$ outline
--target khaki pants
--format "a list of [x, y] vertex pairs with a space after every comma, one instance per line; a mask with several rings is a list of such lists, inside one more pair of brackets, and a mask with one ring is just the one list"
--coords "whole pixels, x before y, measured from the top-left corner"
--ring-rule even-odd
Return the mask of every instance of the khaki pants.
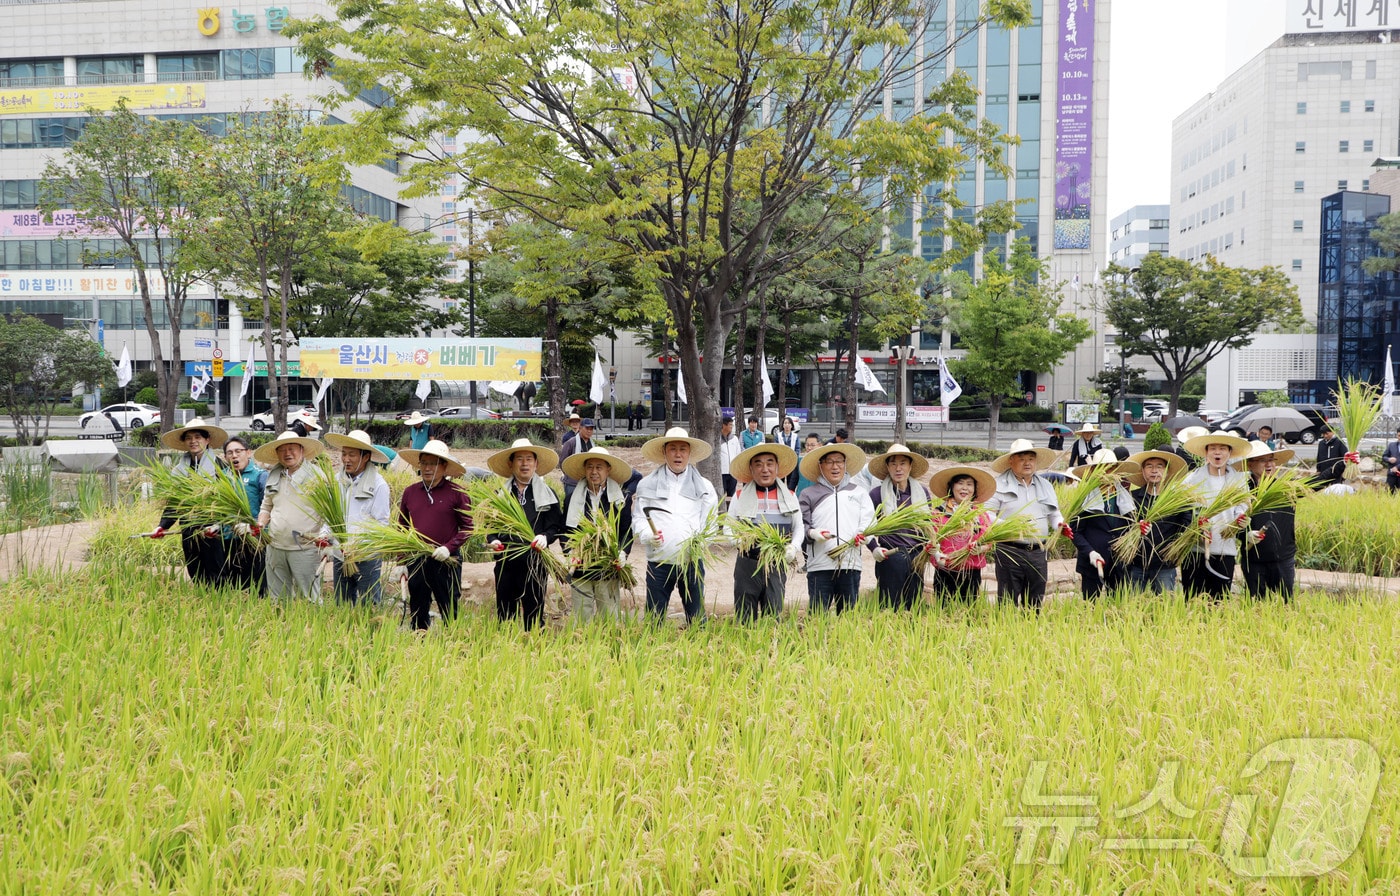
[[586, 623], [597, 615], [609, 618], [617, 618], [620, 614], [620, 585], [614, 581], [582, 580], [572, 580], [571, 585], [574, 618], [581, 623]]

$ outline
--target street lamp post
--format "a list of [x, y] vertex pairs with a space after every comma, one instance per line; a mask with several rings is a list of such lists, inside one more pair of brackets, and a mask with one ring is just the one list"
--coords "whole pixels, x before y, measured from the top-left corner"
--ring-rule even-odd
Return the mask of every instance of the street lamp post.
[[1120, 375], [1119, 390], [1119, 429], [1120, 435], [1125, 434], [1127, 430], [1126, 391], [1126, 365], [1128, 357], [1126, 350], [1119, 348], [1120, 362], [1119, 371]]
[[[476, 339], [475, 317], [476, 291], [475, 278], [474, 239], [474, 208], [468, 208], [466, 212], [468, 227], [467, 259], [468, 263], [469, 332], [469, 338]], [[471, 419], [476, 420], [478, 401], [476, 379], [471, 379], [470, 384]]]

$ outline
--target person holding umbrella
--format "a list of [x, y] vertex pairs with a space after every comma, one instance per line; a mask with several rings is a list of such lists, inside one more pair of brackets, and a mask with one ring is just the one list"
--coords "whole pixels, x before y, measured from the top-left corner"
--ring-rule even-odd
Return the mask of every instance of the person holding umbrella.
[[1069, 521], [1077, 554], [1076, 571], [1081, 579], [1081, 593], [1086, 600], [1095, 600], [1105, 589], [1116, 590], [1127, 582], [1127, 569], [1112, 549], [1113, 542], [1133, 524], [1132, 515], [1137, 505], [1120, 477], [1140, 472], [1139, 464], [1129, 461], [1120, 461], [1112, 450], [1100, 449], [1088, 463], [1074, 468], [1071, 472], [1081, 479], [1093, 471], [1101, 471], [1104, 477], [1100, 489], [1087, 497], [1080, 513]]
[[[179, 475], [196, 475], [208, 477], [227, 475], [227, 465], [207, 449], [223, 447], [228, 438], [225, 430], [196, 418], [185, 425], [161, 435], [161, 443], [165, 448], [186, 452], [172, 466], [172, 473]], [[205, 527], [182, 527], [180, 533], [181, 548], [191, 581], [208, 586], [218, 585], [224, 578], [226, 555], [221, 526], [213, 525]], [[156, 527], [148, 536], [154, 539], [162, 538], [167, 530], [181, 522], [167, 506]]]
[[1062, 424], [1053, 423], [1046, 426], [1043, 430], [1049, 434], [1049, 439], [1047, 447], [1051, 450], [1058, 452], [1063, 450], [1064, 446], [1064, 435], [1072, 431]]

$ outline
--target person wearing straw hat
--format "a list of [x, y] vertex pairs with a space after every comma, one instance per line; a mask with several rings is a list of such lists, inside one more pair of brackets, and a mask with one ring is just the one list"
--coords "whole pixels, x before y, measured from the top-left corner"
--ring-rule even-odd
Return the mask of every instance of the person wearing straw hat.
[[[388, 464], [388, 458], [374, 446], [368, 434], [362, 430], [355, 430], [345, 435], [333, 433], [327, 435], [324, 441], [340, 450], [342, 469], [336, 480], [345, 499], [347, 533], [352, 535], [370, 522], [389, 524], [391, 509], [390, 486], [373, 464]], [[353, 574], [345, 574], [343, 555], [338, 551], [332, 559], [333, 592], [338, 600], [353, 605], [361, 602], [373, 605], [379, 604], [382, 598], [381, 562], [378, 558], [356, 561]]]
[[1098, 450], [1102, 449], [1104, 445], [1098, 437], [1103, 431], [1095, 424], [1086, 422], [1074, 433], [1078, 437], [1071, 447], [1068, 465], [1072, 468], [1087, 463]]
[[[983, 509], [965, 530], [947, 533], [939, 542], [926, 547], [935, 566], [933, 585], [935, 598], [941, 603], [958, 602], [970, 605], [977, 601], [982, 589], [982, 571], [987, 565], [987, 547], [977, 542], [992, 524], [993, 516]], [[936, 526], [945, 527], [956, 508], [969, 502], [981, 506], [996, 492], [996, 479], [987, 471], [976, 467], [957, 465], [940, 470], [930, 477], [928, 487], [933, 500], [940, 505], [933, 512], [932, 522]], [[951, 556], [964, 550], [968, 552], [965, 560], [954, 560]]]
[[[1190, 523], [1191, 513], [1184, 511], [1154, 522], [1138, 521], [1143, 537], [1137, 556], [1129, 562], [1127, 571], [1129, 584], [1138, 589], [1159, 593], [1175, 590], [1177, 578], [1176, 566], [1166, 558], [1166, 549]], [[1156, 501], [1166, 483], [1185, 473], [1188, 465], [1173, 451], [1147, 450], [1132, 455], [1127, 459], [1139, 464], [1139, 472], [1128, 477], [1134, 502], [1140, 515], [1146, 513]]]
[[[264, 556], [262, 545], [252, 538], [236, 538], [226, 544], [227, 555], [225, 570], [226, 579], [239, 587], [259, 595], [265, 594], [266, 588]], [[256, 520], [261, 510], [267, 474], [262, 468], [252, 463], [253, 451], [245, 438], [231, 435], [224, 444], [224, 458], [246, 491], [252, 516]], [[235, 523], [234, 530], [238, 536], [257, 536], [261, 531], [255, 523]]]
[[[581, 421], [580, 426], [574, 438], [565, 440], [558, 454], [561, 464], [569, 457], [577, 453], [582, 453], [590, 451], [594, 448], [595, 421], [591, 418], [586, 418]], [[566, 465], [560, 468], [564, 471], [562, 477], [564, 488], [564, 498], [566, 502], [580, 480], [566, 472], [570, 468]]]
[[313, 597], [319, 593], [321, 583], [317, 577], [320, 559], [330, 557], [332, 553], [329, 529], [302, 494], [312, 479], [323, 474], [309, 461], [323, 453], [322, 443], [289, 430], [254, 451], [254, 460], [269, 468], [257, 524], [268, 536], [265, 559], [268, 595], [274, 599], [289, 596]]
[[1182, 429], [1176, 434], [1177, 448], [1173, 450], [1181, 459], [1188, 470], [1194, 470], [1200, 465], [1201, 459], [1197, 456], [1186, 450], [1185, 445], [1188, 441], [1199, 436], [1208, 434], [1210, 430], [1203, 426], [1190, 426]]
[[1127, 581], [1127, 567], [1112, 549], [1112, 544], [1132, 525], [1136, 504], [1122, 477], [1138, 473], [1141, 467], [1135, 462], [1119, 460], [1113, 450], [1101, 449], [1085, 464], [1074, 468], [1071, 473], [1081, 479], [1095, 471], [1101, 471], [1104, 478], [1099, 489], [1087, 496], [1080, 512], [1069, 521], [1077, 554], [1076, 571], [1081, 579], [1081, 593], [1085, 599], [1094, 600], [1106, 589], [1112, 591], [1121, 588]]
[[[916, 559], [926, 546], [922, 536], [913, 529], [869, 539], [866, 544], [874, 556], [878, 599], [882, 606], [893, 609], [912, 609], [922, 595], [924, 582], [921, 568], [916, 568]], [[884, 453], [870, 459], [867, 466], [868, 474], [879, 483], [868, 492], [873, 507], [886, 513], [912, 505], [931, 505], [931, 495], [920, 480], [929, 471], [928, 459], [896, 442]]]
[[432, 438], [430, 419], [419, 410], [415, 410], [402, 421], [404, 425], [409, 427], [410, 447], [414, 450], [422, 450]]
[[866, 490], [852, 480], [847, 470], [863, 468], [867, 459], [864, 452], [850, 443], [832, 443], [809, 452], [800, 463], [802, 474], [814, 483], [799, 496], [807, 547], [807, 571], [810, 611], [832, 609], [839, 613], [854, 605], [858, 598], [862, 567], [860, 548], [865, 541], [864, 530], [874, 519], [874, 510]]
[[1072, 540], [1073, 532], [1063, 519], [1052, 483], [1039, 473], [1054, 463], [1058, 455], [1047, 448], [1037, 448], [1027, 439], [1015, 439], [1008, 452], [993, 461], [989, 467], [996, 477], [996, 491], [983, 506], [998, 519], [1021, 515], [1030, 521], [1033, 540], [1000, 542], [993, 551], [999, 600], [1040, 610], [1049, 576], [1044, 541], [1057, 528]]
[[719, 501], [714, 486], [692, 466], [710, 456], [711, 446], [689, 435], [683, 427], [672, 427], [664, 435], [648, 440], [642, 447], [643, 456], [660, 466], [639, 482], [634, 495], [633, 516], [634, 535], [647, 551], [646, 588], [647, 608], [657, 622], [664, 621], [672, 592], [678, 590], [688, 622], [699, 625], [704, 622], [704, 561], [684, 562], [685, 542], [704, 530]]
[[403, 490], [396, 518], [398, 524], [411, 528], [426, 540], [437, 546], [431, 555], [417, 557], [409, 562], [405, 572], [411, 622], [414, 631], [429, 629], [431, 605], [436, 602], [441, 620], [446, 623], [457, 617], [461, 588], [461, 567], [453, 561], [472, 533], [471, 502], [465, 489], [452, 478], [465, 475], [465, 468], [453, 458], [447, 445], [440, 440], [431, 439], [420, 449], [404, 449], [398, 456], [417, 470], [420, 479]]
[[[577, 480], [579, 484], [565, 501], [564, 528], [567, 537], [572, 538], [582, 521], [618, 510], [616, 540], [621, 553], [610, 561], [619, 568], [625, 563], [633, 542], [631, 504], [623, 489], [633, 473], [630, 465], [600, 446], [566, 457], [561, 465], [565, 473]], [[584, 623], [597, 616], [615, 619], [620, 616], [620, 584], [613, 578], [602, 578], [577, 568], [570, 580], [574, 617]]]
[[[1295, 506], [1289, 506], [1252, 513], [1241, 536], [1243, 547], [1239, 562], [1247, 593], [1257, 599], [1276, 591], [1286, 603], [1294, 597], [1297, 548], [1295, 526]], [[1290, 449], [1273, 449], [1265, 442], [1257, 440], [1250, 443], [1249, 453], [1235, 466], [1247, 468], [1252, 489], [1257, 489], [1263, 478], [1275, 475], [1278, 467], [1292, 459], [1296, 453]]]
[[[1226, 536], [1226, 531], [1244, 523], [1248, 504], [1242, 503], [1226, 509], [1214, 518], [1199, 516], [1194, 523], [1207, 531], [1205, 549], [1195, 548], [1182, 562], [1181, 575], [1183, 587], [1187, 598], [1205, 594], [1217, 600], [1227, 596], [1231, 588], [1237, 557], [1237, 540]], [[1195, 436], [1184, 443], [1184, 448], [1204, 460], [1203, 465], [1188, 473], [1183, 482], [1198, 489], [1202, 506], [1208, 504], [1226, 488], [1247, 484], [1247, 474], [1231, 468], [1231, 461], [1243, 458], [1248, 452], [1248, 444], [1244, 439], [1226, 432], [1216, 432]]]
[[521, 615], [526, 631], [542, 624], [548, 573], [538, 553], [547, 550], [549, 543], [563, 537], [565, 517], [557, 494], [544, 477], [558, 465], [558, 455], [551, 449], [537, 446], [522, 437], [507, 448], [493, 454], [486, 462], [491, 471], [506, 480], [501, 488], [518, 502], [530, 524], [533, 534], [527, 552], [505, 555], [506, 546], [520, 546], [522, 536], [500, 533], [487, 533], [488, 545], [497, 554], [494, 569], [497, 617], [503, 622]]
[[767, 523], [790, 537], [785, 557], [787, 565], [764, 572], [760, 567], [759, 547], [755, 546], [735, 558], [733, 589], [736, 615], [742, 622], [762, 615], [779, 616], [783, 610], [788, 566], [795, 564], [801, 556], [802, 516], [798, 499], [787, 486], [785, 479], [799, 463], [795, 452], [785, 445], [760, 443], [741, 452], [731, 464], [731, 473], [739, 484], [729, 510], [730, 517], [754, 523]]
[[561, 436], [561, 449], [578, 436], [582, 423], [582, 418], [576, 410], [571, 412], [566, 419], [567, 431]]
[[[208, 477], [226, 475], [227, 465], [208, 449], [223, 447], [228, 437], [225, 430], [196, 418], [185, 425], [161, 435], [161, 444], [167, 448], [186, 452], [172, 466], [172, 472], [178, 475], [198, 475]], [[186, 569], [192, 581], [211, 586], [219, 584], [225, 577], [226, 552], [219, 524], [205, 527], [181, 527], [180, 538]], [[154, 539], [162, 538], [170, 528], [181, 522], [167, 506], [156, 527], [148, 536]]]

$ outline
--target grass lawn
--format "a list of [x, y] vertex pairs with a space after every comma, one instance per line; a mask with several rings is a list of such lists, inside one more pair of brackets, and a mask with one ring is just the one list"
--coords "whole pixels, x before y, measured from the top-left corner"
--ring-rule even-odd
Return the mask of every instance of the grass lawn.
[[[99, 569], [67, 579], [18, 578], [0, 591], [0, 893], [609, 893], [1048, 893], [1393, 893], [1400, 881], [1396, 769], [1400, 754], [1400, 607], [1306, 595], [1296, 604], [1191, 605], [1149, 597], [1100, 606], [1068, 602], [1041, 615], [983, 608], [898, 615], [872, 611], [743, 627], [721, 619], [698, 631], [625, 627], [526, 634], [475, 612], [422, 638], [400, 631], [396, 619], [329, 606], [276, 606], [235, 595], [194, 595], [189, 586], [146, 573]], [[1022, 844], [1027, 819], [1086, 818]], [[1321, 877], [1250, 877], [1326, 867], [1341, 864]], [[1245, 774], [1253, 755], [1294, 757]], [[1373, 802], [1363, 782], [1382, 763]], [[1176, 840], [1173, 849], [1122, 840]], [[1349, 822], [1357, 821], [1359, 846], [1349, 850]]]

